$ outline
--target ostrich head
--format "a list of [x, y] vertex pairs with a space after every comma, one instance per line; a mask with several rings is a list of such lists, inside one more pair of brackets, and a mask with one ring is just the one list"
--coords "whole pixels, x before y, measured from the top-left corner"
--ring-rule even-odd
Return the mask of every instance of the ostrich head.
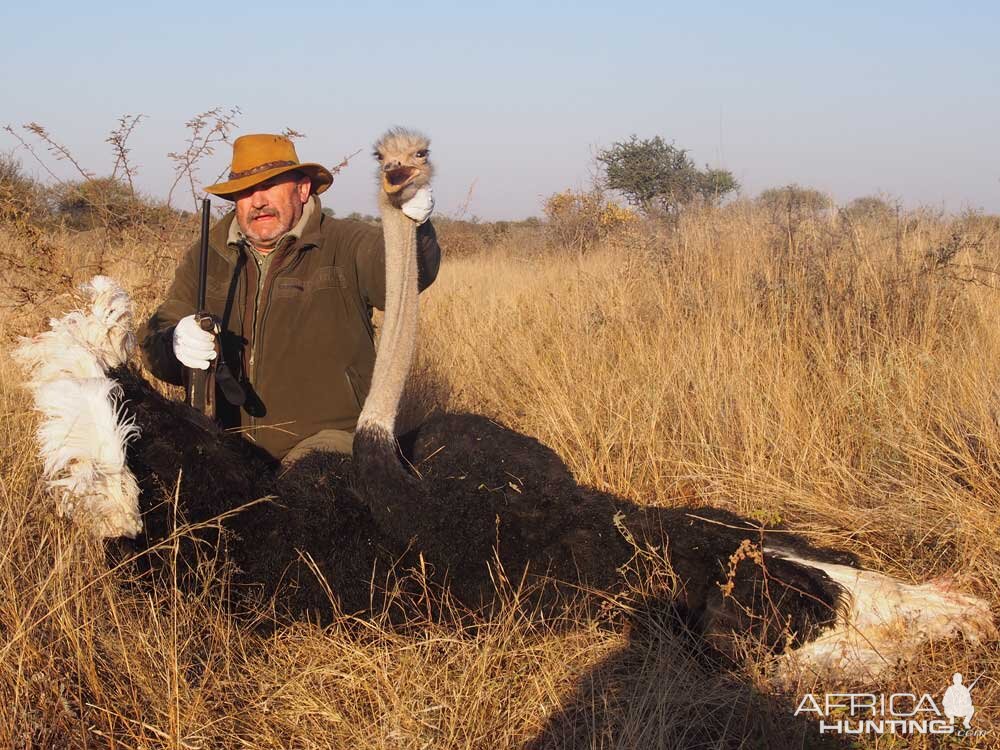
[[379, 164], [380, 183], [383, 196], [393, 207], [398, 208], [415, 194], [418, 189], [428, 184], [432, 178], [433, 168], [429, 161], [429, 139], [421, 134], [401, 128], [391, 128], [374, 145], [374, 155]]

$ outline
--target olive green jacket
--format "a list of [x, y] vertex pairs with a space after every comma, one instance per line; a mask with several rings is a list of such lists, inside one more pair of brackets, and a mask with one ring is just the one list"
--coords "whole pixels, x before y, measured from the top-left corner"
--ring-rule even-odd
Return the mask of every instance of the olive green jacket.
[[[301, 440], [323, 429], [353, 430], [370, 386], [375, 356], [371, 311], [385, 306], [384, 244], [381, 228], [357, 221], [336, 219], [323, 214], [317, 197], [299, 238], [289, 234], [275, 249], [262, 279], [254, 255], [245, 243], [227, 243], [236, 212], [227, 213], [210, 231], [205, 307], [222, 322], [221, 344], [224, 360], [248, 396], [242, 408], [228, 404], [217, 389], [217, 418], [225, 428], [239, 428], [246, 437], [279, 459]], [[183, 385], [183, 368], [174, 355], [172, 342], [174, 326], [183, 317], [196, 312], [199, 251], [197, 243], [184, 254], [166, 298], [139, 333], [143, 358], [153, 375], [175, 385]], [[426, 288], [437, 276], [441, 254], [432, 225], [428, 221], [417, 229], [420, 290]]]

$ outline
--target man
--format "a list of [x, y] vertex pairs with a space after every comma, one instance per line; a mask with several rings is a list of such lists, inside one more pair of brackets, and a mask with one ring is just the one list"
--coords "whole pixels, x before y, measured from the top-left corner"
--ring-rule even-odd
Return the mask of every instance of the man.
[[[332, 184], [332, 174], [318, 163], [300, 163], [291, 140], [277, 135], [246, 135], [235, 140], [229, 181], [205, 188], [208, 192], [234, 202], [234, 208], [209, 233], [206, 293], [206, 310], [217, 318], [222, 359], [246, 395], [243, 407], [235, 406], [217, 389], [217, 417], [223, 426], [235, 429], [279, 460], [291, 462], [313, 448], [350, 453], [354, 428], [369, 389], [375, 357], [371, 311], [385, 305], [384, 244], [381, 229], [361, 222], [335, 219], [324, 214], [318, 196]], [[195, 244], [185, 253], [164, 301], [139, 333], [144, 361], [156, 378], [182, 385], [184, 367], [205, 369], [216, 355], [214, 335], [201, 329], [195, 319], [200, 248]], [[430, 189], [425, 187], [403, 206], [403, 212], [417, 223], [419, 282], [421, 291], [436, 279], [441, 254], [433, 227], [427, 219], [434, 207]]]

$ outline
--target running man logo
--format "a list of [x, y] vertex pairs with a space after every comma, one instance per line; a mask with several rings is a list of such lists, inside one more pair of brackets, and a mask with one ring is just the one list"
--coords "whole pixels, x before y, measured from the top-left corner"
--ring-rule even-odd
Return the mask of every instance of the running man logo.
[[983, 729], [972, 729], [971, 720], [975, 712], [971, 693], [979, 678], [966, 687], [961, 673], [955, 673], [950, 686], [944, 692], [940, 707], [931, 694], [899, 693], [886, 694], [850, 693], [807, 694], [800, 699], [794, 715], [813, 715], [819, 722], [819, 733], [847, 735], [882, 734], [915, 735], [934, 734], [961, 737], [983, 737], [990, 733]]

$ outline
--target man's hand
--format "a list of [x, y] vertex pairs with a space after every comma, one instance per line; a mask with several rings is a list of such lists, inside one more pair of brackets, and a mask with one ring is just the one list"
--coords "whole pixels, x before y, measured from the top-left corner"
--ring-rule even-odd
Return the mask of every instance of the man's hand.
[[196, 319], [196, 315], [191, 314], [181, 319], [175, 327], [173, 335], [173, 348], [175, 356], [186, 367], [193, 369], [207, 370], [210, 361], [216, 357], [215, 342], [215, 336], [212, 332], [203, 330]]
[[418, 225], [422, 224], [428, 219], [434, 208], [434, 201], [431, 187], [429, 185], [424, 187], [419, 188], [412, 198], [402, 204], [401, 209], [404, 214], [415, 221]]

